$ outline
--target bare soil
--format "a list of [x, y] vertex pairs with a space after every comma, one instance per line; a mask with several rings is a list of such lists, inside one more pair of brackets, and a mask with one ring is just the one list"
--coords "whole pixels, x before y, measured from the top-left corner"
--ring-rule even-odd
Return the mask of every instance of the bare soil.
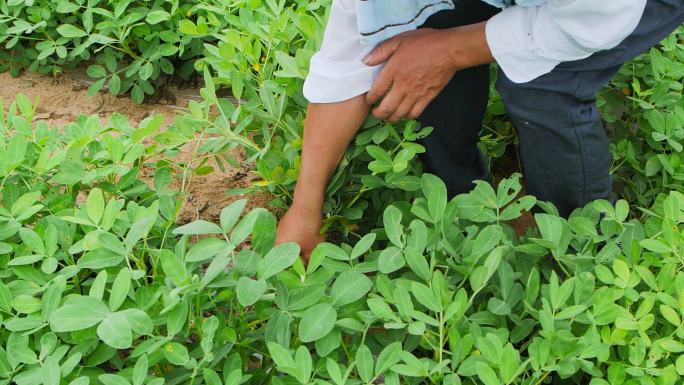
[[[45, 120], [50, 126], [61, 127], [73, 121], [80, 115], [99, 115], [105, 121], [115, 112], [121, 113], [128, 118], [133, 127], [150, 115], [161, 114], [164, 118], [164, 127], [172, 124], [177, 114], [186, 108], [188, 100], [199, 93], [195, 90], [173, 90], [176, 94], [164, 99], [167, 103], [136, 104], [127, 97], [118, 97], [106, 92], [100, 92], [91, 97], [86, 94], [89, 82], [77, 76], [62, 75], [58, 77], [46, 76], [33, 73], [25, 73], [15, 79], [7, 73], [0, 73], [0, 99], [5, 109], [14, 100], [17, 94], [24, 94], [37, 104], [36, 120]], [[223, 172], [218, 167], [214, 167], [215, 172], [202, 176], [193, 175], [186, 189], [185, 202], [178, 218], [180, 224], [200, 219], [217, 222], [222, 209], [234, 201], [243, 197], [228, 195], [227, 190], [248, 187], [255, 178], [250, 166], [244, 162], [240, 168], [233, 168], [228, 164]], [[259, 193], [246, 196], [249, 200], [248, 209], [254, 207], [268, 207], [272, 198], [269, 194]], [[190, 143], [183, 148], [178, 160], [191, 161], [195, 143]], [[153, 171], [142, 169], [141, 174], [144, 179], [151, 182]], [[172, 182], [171, 187], [180, 190], [182, 181], [179, 179]], [[244, 155], [237, 150], [232, 155], [235, 159], [244, 160]]]

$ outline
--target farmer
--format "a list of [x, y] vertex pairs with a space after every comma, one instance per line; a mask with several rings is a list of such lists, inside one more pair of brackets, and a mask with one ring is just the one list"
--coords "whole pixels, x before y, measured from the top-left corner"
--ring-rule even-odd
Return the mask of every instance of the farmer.
[[519, 137], [527, 193], [555, 204], [563, 216], [593, 200], [611, 198], [612, 181], [609, 172], [611, 158], [602, 122], [595, 104], [595, 95], [627, 61], [658, 43], [684, 22], [684, 0], [517, 0], [445, 0], [334, 0], [321, 49], [311, 60], [310, 72], [304, 84], [304, 95], [310, 102], [305, 123], [301, 167], [293, 204], [278, 226], [278, 242], [298, 242], [305, 256], [321, 241], [322, 209], [325, 188], [349, 143], [371, 110], [376, 117], [392, 122], [407, 118], [417, 119], [422, 125], [434, 127], [434, 132], [424, 140], [427, 150], [424, 159], [427, 170], [444, 179], [451, 196], [468, 191], [474, 181], [490, 178], [477, 144], [488, 97], [489, 64], [495, 61], [500, 69], [496, 85]]

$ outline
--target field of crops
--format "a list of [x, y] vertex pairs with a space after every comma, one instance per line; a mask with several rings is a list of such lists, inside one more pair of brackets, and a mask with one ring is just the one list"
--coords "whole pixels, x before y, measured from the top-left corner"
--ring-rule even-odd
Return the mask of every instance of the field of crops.
[[[419, 141], [431, 131], [412, 122], [391, 125], [369, 118], [344, 157], [326, 192], [324, 228], [329, 239], [315, 250], [308, 265], [301, 263], [297, 244], [274, 245], [277, 218], [290, 203], [300, 161], [305, 100], [300, 93], [310, 58], [320, 44], [329, 0], [0, 0], [0, 70], [14, 76], [36, 73], [59, 76], [83, 69], [91, 79], [87, 98], [102, 98], [98, 112], [117, 95], [137, 103], [158, 101], [174, 86], [200, 83], [199, 99], [189, 101], [170, 122], [150, 103], [148, 113], [133, 116], [133, 106], [104, 117], [88, 108], [72, 121], [57, 124], [41, 115], [40, 102], [21, 94], [0, 104], [0, 385], [71, 385], [408, 384], [539, 385], [543, 384], [660, 385], [684, 384], [684, 118], [684, 28], [625, 66], [598, 98], [610, 140], [618, 202], [597, 201], [563, 219], [552, 205], [524, 195], [516, 164], [515, 136], [494, 88], [482, 134], [482, 148], [490, 157], [498, 184], [479, 182], [473, 192], [448, 200], [445, 186], [437, 177], [423, 172], [417, 156], [426, 150]], [[211, 177], [240, 181], [200, 188]], [[223, 205], [205, 216], [206, 205]], [[532, 221], [529, 209], [540, 206]]]

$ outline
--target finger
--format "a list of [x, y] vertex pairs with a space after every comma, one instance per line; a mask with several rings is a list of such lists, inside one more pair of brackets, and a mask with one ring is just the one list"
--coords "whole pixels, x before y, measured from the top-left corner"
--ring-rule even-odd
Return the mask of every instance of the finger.
[[393, 77], [389, 65], [382, 70], [377, 78], [373, 83], [370, 90], [366, 93], [366, 101], [368, 105], [372, 105], [376, 103], [381, 97], [387, 94], [391, 87], [393, 82]]
[[378, 107], [373, 110], [373, 113], [378, 119], [385, 120], [392, 116], [397, 109], [401, 104], [405, 96], [405, 95], [400, 93], [398, 90], [394, 89], [389, 92], [384, 98]]
[[394, 123], [398, 122], [398, 121], [406, 118], [416, 103], [416, 98], [406, 95], [400, 104], [394, 112], [388, 119], [389, 122]]
[[391, 57], [398, 47], [401, 39], [395, 37], [384, 42], [375, 47], [363, 60], [364, 64], [371, 66], [375, 66], [383, 63], [387, 61]]
[[408, 114], [407, 118], [414, 120], [419, 118], [430, 103], [431, 99], [422, 99], [417, 101], [415, 105], [413, 105], [413, 106]]

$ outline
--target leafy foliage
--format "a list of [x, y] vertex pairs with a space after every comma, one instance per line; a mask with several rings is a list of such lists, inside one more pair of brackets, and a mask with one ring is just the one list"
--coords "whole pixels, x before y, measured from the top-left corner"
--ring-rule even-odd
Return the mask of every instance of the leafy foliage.
[[[234, 164], [227, 151], [243, 146], [263, 180], [255, 185], [276, 194], [275, 205], [287, 206], [298, 170], [304, 102], [300, 91], [308, 59], [319, 43], [325, 2], [257, 0], [194, 4], [137, 2], [0, 2], [0, 35], [15, 54], [11, 62], [47, 72], [92, 59], [90, 74], [117, 91], [114, 73], [120, 77], [119, 90], [141, 100], [169, 62], [180, 59], [204, 74], [203, 101], [190, 103], [189, 112], [162, 132], [159, 117], [150, 117], [134, 129], [120, 115], [103, 125], [97, 117], [83, 117], [61, 130], [33, 121], [35, 107], [21, 95], [0, 117], [0, 384], [253, 384], [539, 384], [552, 380], [595, 385], [679, 384], [684, 373], [684, 284], [682, 246], [684, 198], [678, 180], [681, 121], [681, 31], [626, 67], [602, 95], [601, 104], [612, 131], [616, 175], [624, 184], [623, 199], [614, 205], [600, 200], [562, 219], [549, 204], [523, 195], [518, 174], [494, 187], [481, 181], [471, 193], [448, 200], [442, 181], [422, 171], [416, 157], [425, 150], [418, 142], [430, 128], [385, 125], [371, 118], [347, 152], [326, 194], [326, 229], [338, 230], [340, 240], [318, 246], [305, 267], [294, 244], [274, 246], [276, 217], [263, 208], [246, 212], [244, 199], [225, 207], [218, 223], [198, 221], [178, 226], [176, 217], [191, 175], [211, 171], [207, 159]], [[490, 154], [502, 154], [514, 137], [495, 96], [487, 115], [484, 146]], [[536, 205], [543, 210], [535, 215], [536, 228], [520, 238], [508, 224]], [[180, 147], [193, 140], [199, 163], [174, 161]], [[220, 86], [230, 86], [237, 102], [216, 94]], [[162, 44], [176, 46], [177, 52], [156, 57]], [[144, 169], [152, 169], [152, 181], [140, 177]], [[180, 189], [172, 188], [172, 179], [181, 179]]]
[[[194, 1], [141, 1], [119, 0], [113, 1], [87, 0], [1, 0], [0, 5], [0, 43], [4, 43], [5, 51], [0, 52], [0, 70], [7, 70], [16, 75], [24, 68], [43, 73], [59, 74], [64, 68], [71, 69], [81, 63], [88, 63], [87, 74], [95, 80], [89, 90], [92, 94], [106, 86], [113, 95], [129, 93], [134, 101], [140, 102], [164, 85], [171, 76], [186, 80], [195, 75], [195, 61], [210, 62], [231, 73], [237, 84], [233, 88], [239, 99], [242, 76], [252, 73], [251, 77], [260, 78], [263, 71], [274, 71], [269, 65], [260, 66], [265, 61], [271, 62], [273, 54], [284, 67], [279, 73], [284, 76], [300, 75], [308, 60], [305, 55], [299, 57], [298, 66], [294, 64], [283, 45], [271, 46], [271, 42], [283, 41], [288, 42], [312, 38], [320, 26], [316, 18], [305, 12], [321, 8], [321, 2], [256, 0], [198, 2]], [[233, 51], [231, 43], [238, 44], [240, 55]], [[269, 45], [260, 44], [263, 39], [269, 39]], [[251, 41], [254, 36], [264, 38]]]
[[680, 29], [663, 41], [660, 47], [655, 48], [623, 67], [610, 86], [602, 92], [602, 107], [605, 112], [604, 116], [611, 126], [611, 150], [613, 154], [614, 164], [613, 168], [617, 179], [623, 186], [623, 194], [629, 200], [644, 205], [650, 205], [662, 191], [682, 190], [681, 177], [682, 170], [681, 159], [684, 118], [684, 104], [681, 93], [684, 74], [684, 50], [682, 44], [684, 29]]
[[673, 384], [684, 374], [682, 320], [684, 316], [681, 227], [684, 222], [684, 194], [661, 194], [642, 222], [629, 218], [629, 204], [598, 201], [566, 219], [558, 217], [550, 205], [535, 217], [540, 232], [519, 238], [508, 223], [539, 202], [531, 197], [520, 197], [519, 175], [503, 181], [496, 189], [483, 182], [472, 192], [447, 201], [445, 185], [429, 173], [421, 176], [411, 201], [397, 200], [385, 209], [373, 230], [351, 244], [320, 244], [305, 267], [295, 244], [274, 245], [274, 216], [260, 207], [244, 214], [245, 200], [237, 201], [224, 209], [219, 223], [199, 221], [177, 226], [174, 211], [182, 198], [159, 178], [150, 186], [139, 177], [139, 168], [153, 165], [146, 158], [173, 152], [174, 144], [161, 144], [178, 126], [158, 134], [154, 116], [134, 130], [118, 117], [113, 125], [101, 125], [96, 117], [82, 118], [59, 133], [32, 119], [33, 107], [22, 97], [0, 116], [2, 199], [0, 206], [0, 315], [0, 382], [23, 384], [153, 384], [202, 383], [211, 384], [270, 383], [279, 384], [416, 383], [537, 384], [548, 378], [566, 378], [579, 383], [591, 378], [592, 384]]

